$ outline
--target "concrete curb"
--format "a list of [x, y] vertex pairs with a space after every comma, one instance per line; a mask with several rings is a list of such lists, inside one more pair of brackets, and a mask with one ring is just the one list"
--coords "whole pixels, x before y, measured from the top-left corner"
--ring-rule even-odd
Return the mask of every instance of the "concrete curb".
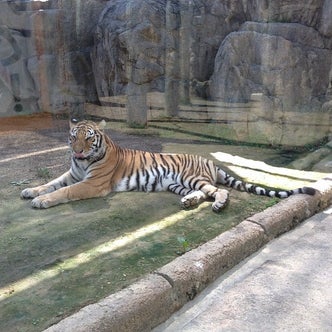
[[86, 306], [76, 313], [44, 331], [50, 332], [62, 332], [73, 331], [77, 332], [100, 331], [148, 331], [163, 322], [186, 303], [192, 299], [209, 284], [221, 275], [247, 257], [255, 252], [270, 240], [293, 228], [299, 223], [332, 204], [332, 173], [331, 176], [318, 181], [312, 186], [320, 191], [315, 196], [301, 195], [293, 196], [243, 221], [239, 225], [215, 238], [201, 246], [177, 258], [168, 264], [128, 287], [94, 304]]

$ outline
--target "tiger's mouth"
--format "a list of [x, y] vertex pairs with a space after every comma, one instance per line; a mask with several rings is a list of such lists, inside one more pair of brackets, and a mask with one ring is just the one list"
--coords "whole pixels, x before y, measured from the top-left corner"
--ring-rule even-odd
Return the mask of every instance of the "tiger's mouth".
[[82, 153], [78, 153], [74, 152], [73, 155], [73, 156], [75, 159], [84, 160], [88, 158]]

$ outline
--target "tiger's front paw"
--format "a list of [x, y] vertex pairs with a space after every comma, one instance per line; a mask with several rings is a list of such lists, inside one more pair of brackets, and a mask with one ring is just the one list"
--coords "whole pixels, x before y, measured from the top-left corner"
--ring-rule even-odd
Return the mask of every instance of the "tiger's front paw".
[[185, 196], [181, 199], [181, 206], [186, 209], [192, 207], [194, 207], [198, 205], [203, 201], [206, 199], [206, 195], [203, 192], [199, 191], [195, 191]]
[[20, 197], [25, 199], [32, 198], [33, 198], [39, 195], [37, 191], [33, 188], [27, 188], [23, 190], [22, 191], [20, 195]]
[[182, 208], [187, 209], [191, 207], [197, 206], [199, 203], [199, 201], [197, 197], [193, 196], [191, 197], [183, 197], [180, 202], [181, 202], [181, 204]]
[[55, 204], [52, 204], [50, 199], [48, 199], [46, 195], [42, 196], [39, 196], [34, 198], [31, 202], [32, 207], [34, 208], [45, 209], [50, 207], [54, 205]]

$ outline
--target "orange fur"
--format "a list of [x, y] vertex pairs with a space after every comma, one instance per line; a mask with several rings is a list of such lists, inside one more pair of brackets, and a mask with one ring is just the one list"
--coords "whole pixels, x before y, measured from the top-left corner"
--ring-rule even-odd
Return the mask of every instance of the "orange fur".
[[93, 121], [83, 121], [76, 124], [72, 124], [70, 129], [69, 144], [72, 156], [71, 167], [69, 171], [46, 184], [33, 188], [24, 189], [21, 193], [21, 198], [33, 198], [32, 206], [36, 208], [48, 208], [55, 205], [71, 201], [104, 196], [111, 192], [136, 190], [141, 191], [155, 191], [168, 190], [182, 196], [181, 203], [183, 207], [187, 208], [198, 204], [209, 197], [214, 199], [212, 207], [215, 212], [221, 211], [226, 205], [228, 201], [228, 190], [217, 188], [217, 184], [223, 184], [230, 187], [259, 195], [274, 196], [283, 198], [293, 194], [301, 193], [314, 194], [314, 188], [301, 188], [289, 191], [274, 191], [243, 182], [232, 177], [211, 161], [199, 156], [183, 154], [172, 154], [152, 153], [143, 151], [124, 149], [116, 145]]

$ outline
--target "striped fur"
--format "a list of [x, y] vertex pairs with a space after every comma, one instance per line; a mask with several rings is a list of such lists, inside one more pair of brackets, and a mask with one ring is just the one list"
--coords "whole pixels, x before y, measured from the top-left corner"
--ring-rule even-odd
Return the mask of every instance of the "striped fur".
[[217, 187], [218, 184], [257, 195], [284, 198], [297, 193], [315, 195], [315, 189], [306, 187], [293, 190], [271, 190], [241, 181], [228, 174], [210, 160], [194, 155], [153, 153], [122, 148], [113, 143], [98, 127], [93, 121], [83, 121], [71, 126], [69, 141], [72, 156], [71, 169], [58, 178], [44, 185], [38, 187], [24, 189], [21, 194], [21, 198], [33, 198], [32, 206], [36, 208], [46, 208], [70, 201], [105, 196], [111, 192], [128, 191], [163, 191], [167, 190], [182, 196], [181, 203], [184, 208], [192, 207], [209, 198], [214, 198], [212, 209], [216, 212], [221, 211], [228, 201], [228, 191]]

